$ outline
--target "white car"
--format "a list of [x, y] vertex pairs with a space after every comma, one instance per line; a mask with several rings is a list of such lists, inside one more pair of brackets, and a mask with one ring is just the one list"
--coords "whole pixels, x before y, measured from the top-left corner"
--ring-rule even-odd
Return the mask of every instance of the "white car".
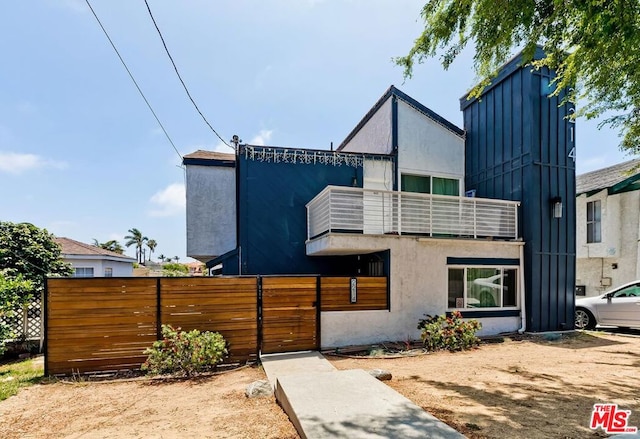
[[580, 298], [576, 299], [575, 308], [575, 329], [591, 329], [598, 325], [624, 327], [633, 327], [640, 328], [640, 279], [616, 288], [600, 296]]

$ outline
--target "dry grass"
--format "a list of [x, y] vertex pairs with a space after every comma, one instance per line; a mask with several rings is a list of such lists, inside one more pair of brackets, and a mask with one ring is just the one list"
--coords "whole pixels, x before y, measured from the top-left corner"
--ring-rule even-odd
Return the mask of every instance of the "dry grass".
[[[390, 386], [471, 438], [576, 438], [605, 437], [602, 432], [589, 430], [588, 425], [593, 404], [601, 402], [617, 403], [620, 407], [632, 411], [629, 425], [640, 426], [640, 338], [598, 333], [582, 333], [554, 340], [532, 337], [482, 345], [481, 349], [453, 354], [444, 352], [415, 357], [390, 359], [372, 358], [329, 358], [338, 369], [389, 369], [394, 377]], [[191, 380], [156, 381], [147, 379], [38, 384], [20, 390], [17, 395], [0, 402], [0, 438], [150, 438], [173, 437], [225, 438], [297, 438], [297, 433], [273, 398], [248, 399], [243, 395], [246, 384], [265, 377], [261, 367], [251, 367], [220, 375]]]

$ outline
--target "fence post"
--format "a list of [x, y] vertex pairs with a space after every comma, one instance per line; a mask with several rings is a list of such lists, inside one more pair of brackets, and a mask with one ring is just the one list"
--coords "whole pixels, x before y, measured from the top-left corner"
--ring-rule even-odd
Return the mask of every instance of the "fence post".
[[157, 340], [162, 339], [162, 317], [161, 312], [162, 314], [161, 307], [161, 284], [159, 276], [156, 280], [157, 281], [156, 288], [156, 336]]
[[319, 274], [316, 278], [316, 349], [320, 350], [321, 346], [321, 305], [322, 301], [321, 292], [321, 277]]
[[40, 338], [39, 353], [43, 353], [43, 347], [45, 338], [45, 334], [44, 315], [43, 309], [45, 305], [46, 287], [41, 293], [39, 321], [40, 325]]
[[[43, 299], [41, 305], [41, 313], [40, 317], [41, 323], [41, 337], [43, 337], [44, 342], [44, 376], [49, 376], [49, 357], [48, 346], [49, 344], [46, 339], [46, 335], [48, 326], [48, 314], [47, 310], [48, 306], [48, 289], [49, 279], [45, 276], [44, 290], [43, 295]], [[40, 352], [43, 352], [43, 346], [41, 341]]]
[[263, 333], [262, 335], [262, 324], [263, 320], [262, 315], [262, 277], [258, 275], [256, 278], [256, 283], [257, 305], [257, 348], [256, 353], [259, 359], [261, 350]]

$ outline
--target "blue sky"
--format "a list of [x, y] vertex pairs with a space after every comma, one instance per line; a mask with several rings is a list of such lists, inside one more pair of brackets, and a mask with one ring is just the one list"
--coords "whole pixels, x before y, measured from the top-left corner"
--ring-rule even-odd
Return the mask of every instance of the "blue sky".
[[[3, 56], [0, 72], [0, 220], [32, 223], [55, 234], [87, 242], [121, 239], [133, 226], [158, 242], [156, 253], [186, 259], [184, 196], [184, 177], [179, 158], [135, 88], [83, 0], [4, 1], [0, 18], [0, 52]], [[235, 133], [247, 143], [328, 149], [332, 140], [337, 146], [391, 83], [460, 127], [463, 123], [458, 100], [475, 82], [469, 49], [445, 72], [436, 58], [416, 68], [412, 79], [403, 81], [402, 70], [391, 62], [392, 57], [404, 55], [420, 32], [420, 1], [400, 0], [192, 0], [187, 2], [148, 0], [154, 15], [186, 84], [205, 116], [226, 141]], [[91, 0], [91, 3], [181, 155], [201, 149], [229, 151], [206, 126], [189, 101], [176, 76], [142, 0]], [[596, 129], [597, 122], [577, 121], [577, 169], [581, 173], [630, 159], [618, 150], [618, 132]]]

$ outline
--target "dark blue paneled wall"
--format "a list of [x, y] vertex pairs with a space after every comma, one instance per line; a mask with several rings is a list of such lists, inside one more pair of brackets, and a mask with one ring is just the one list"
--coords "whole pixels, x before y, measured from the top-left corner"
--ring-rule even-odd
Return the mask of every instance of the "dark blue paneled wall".
[[312, 257], [306, 256], [307, 221], [305, 205], [328, 185], [352, 186], [354, 177], [356, 177], [358, 186], [362, 186], [362, 167], [356, 168], [344, 165], [336, 166], [329, 164], [276, 163], [253, 160], [240, 154], [238, 158], [238, 208], [239, 234], [238, 239], [242, 264], [242, 274], [322, 274], [351, 275], [356, 274], [359, 264], [357, 256]]
[[[519, 230], [525, 242], [525, 274], [527, 329], [533, 331], [572, 329], [574, 320], [575, 252], [576, 215], [575, 208], [575, 163], [570, 155], [574, 155], [575, 125], [565, 118], [572, 106], [568, 104], [559, 106], [565, 94], [552, 98], [546, 97], [551, 91], [548, 85], [554, 75], [547, 70], [533, 71], [531, 67], [519, 67], [520, 57], [507, 64], [479, 100], [461, 99], [466, 135], [466, 189], [476, 189], [476, 196], [520, 201]], [[563, 211], [561, 218], [554, 218], [552, 199], [556, 197], [562, 197]], [[543, 53], [539, 50], [535, 58], [543, 57]]]

